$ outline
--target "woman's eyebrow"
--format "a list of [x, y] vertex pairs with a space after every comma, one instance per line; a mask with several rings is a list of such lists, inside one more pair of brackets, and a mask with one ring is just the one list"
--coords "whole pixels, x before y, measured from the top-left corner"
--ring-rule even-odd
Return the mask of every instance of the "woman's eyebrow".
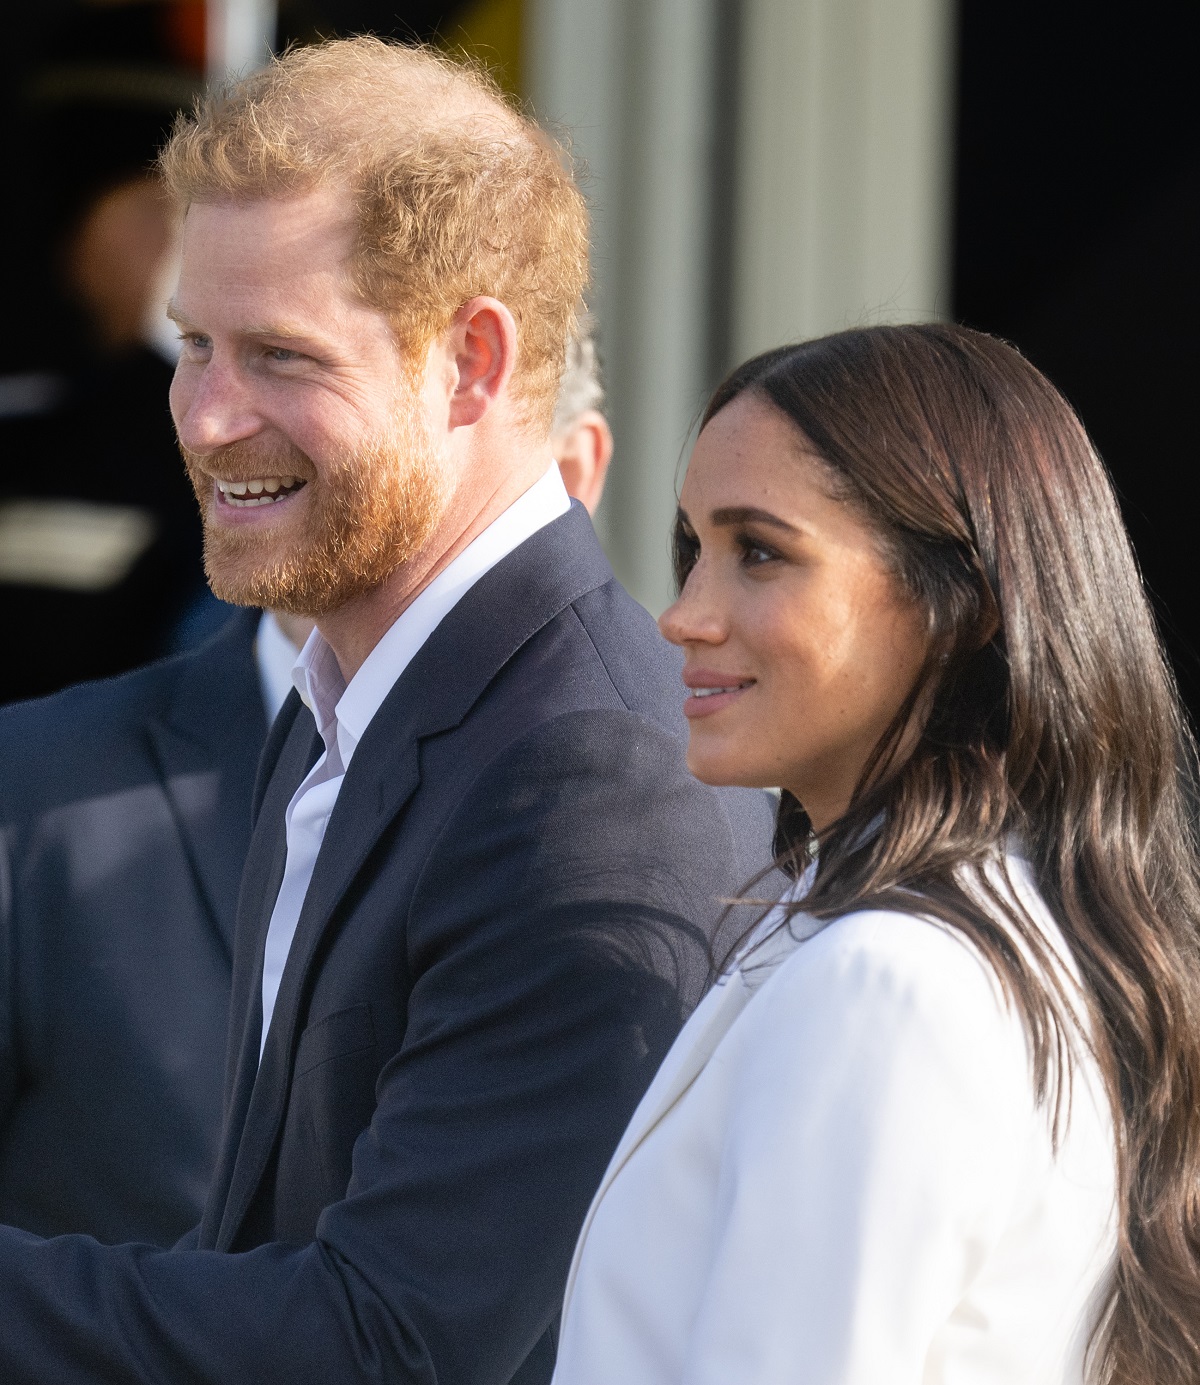
[[768, 511], [753, 507], [723, 507], [712, 512], [711, 523], [718, 527], [725, 527], [752, 522], [764, 524], [797, 536], [803, 533], [800, 529]]

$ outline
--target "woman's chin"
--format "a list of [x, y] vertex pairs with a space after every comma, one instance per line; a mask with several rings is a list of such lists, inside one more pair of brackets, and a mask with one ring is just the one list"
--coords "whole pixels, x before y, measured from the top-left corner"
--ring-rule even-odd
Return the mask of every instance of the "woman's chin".
[[687, 754], [687, 766], [692, 775], [702, 783], [715, 787], [734, 787], [772, 789], [776, 787], [775, 782], [764, 769], [747, 762], [734, 755], [723, 756], [698, 752], [693, 746]]

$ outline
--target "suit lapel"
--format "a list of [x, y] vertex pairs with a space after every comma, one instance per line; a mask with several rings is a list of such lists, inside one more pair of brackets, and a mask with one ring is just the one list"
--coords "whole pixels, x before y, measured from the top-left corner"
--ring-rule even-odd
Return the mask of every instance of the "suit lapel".
[[270, 1161], [287, 1104], [292, 1060], [299, 1035], [300, 1004], [314, 953], [329, 923], [340, 894], [336, 881], [351, 881], [383, 830], [404, 805], [418, 784], [416, 744], [412, 743], [407, 761], [383, 793], [369, 797], [348, 798], [349, 772], [329, 824], [288, 955], [266, 1041], [262, 1047], [261, 989], [266, 935], [286, 864], [286, 841], [281, 821], [298, 779], [280, 804], [264, 803], [263, 819], [279, 823], [278, 844], [269, 873], [262, 872], [264, 888], [256, 893], [260, 907], [246, 911], [260, 918], [254, 945], [253, 985], [238, 1010], [246, 1015], [239, 1047], [238, 1072], [230, 1117], [231, 1126], [242, 1131], [223, 1214], [217, 1249], [231, 1247]]
[[812, 932], [799, 918], [794, 932], [786, 929], [775, 934], [757, 951], [745, 974], [740, 969], [720, 979], [703, 1000], [675, 1042], [633, 1116], [613, 1156], [588, 1211], [574, 1253], [564, 1297], [564, 1313], [573, 1291], [584, 1244], [599, 1206], [617, 1176], [659, 1124], [695, 1083], [740, 1015], [775, 969], [797, 948], [800, 939]]
[[212, 922], [227, 951], [232, 951], [232, 933], [242, 863], [248, 842], [250, 799], [255, 769], [267, 730], [253, 653], [253, 640], [259, 612], [251, 611], [237, 614], [211, 643], [185, 663], [163, 717], [148, 720], [147, 733], [193, 874]]
[[[291, 1069], [300, 1030], [301, 1006], [314, 958], [342, 900], [387, 828], [402, 812], [420, 784], [420, 740], [458, 725], [506, 662], [541, 628], [585, 593], [613, 578], [585, 512], [576, 504], [569, 513], [539, 531], [482, 577], [438, 626], [398, 680], [369, 725], [347, 771], [321, 847], [282, 976], [271, 1027], [246, 1110], [245, 1126], [221, 1230], [221, 1246], [232, 1244], [270, 1160], [286, 1108]], [[265, 936], [279, 880], [264, 901], [256, 947], [260, 979]], [[280, 819], [298, 779], [281, 802], [264, 803], [262, 821]]]
[[299, 707], [273, 761], [274, 771], [267, 785], [246, 862], [238, 908], [226, 1081], [226, 1098], [220, 1156], [212, 1180], [202, 1228], [201, 1246], [228, 1249], [238, 1225], [230, 1220], [233, 1208], [248, 1206], [247, 1184], [260, 1151], [254, 1136], [256, 1125], [249, 1119], [258, 1077], [262, 1019], [261, 998], [265, 937], [286, 864], [285, 812], [290, 799], [319, 755], [321, 741], [309, 712]]

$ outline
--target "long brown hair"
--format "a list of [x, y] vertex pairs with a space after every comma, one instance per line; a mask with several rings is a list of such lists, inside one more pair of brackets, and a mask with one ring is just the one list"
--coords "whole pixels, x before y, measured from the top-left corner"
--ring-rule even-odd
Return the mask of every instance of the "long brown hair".
[[[1007, 344], [959, 326], [917, 325], [853, 330], [762, 355], [737, 369], [715, 392], [703, 423], [748, 389], [777, 408], [814, 444], [839, 492], [871, 523], [903, 589], [929, 613], [932, 653], [911, 697], [877, 748], [845, 815], [821, 836], [817, 872], [802, 909], [825, 919], [867, 906], [933, 914], [966, 935], [991, 964], [1029, 1031], [1039, 1100], [1055, 1092], [1071, 1021], [1034, 923], [999, 899], [1004, 925], [978, 903], [986, 865], [1015, 833], [1080, 971], [1090, 1012], [1089, 1037], [1107, 1084], [1117, 1140], [1119, 1233], [1116, 1281], [1090, 1358], [1098, 1379], [1129, 1385], [1194, 1385], [1200, 1377], [1200, 859], [1187, 807], [1193, 746], [1108, 475], [1077, 416], [1050, 383]], [[780, 864], [794, 874], [815, 844], [803, 807], [784, 793], [777, 836]], [[916, 747], [897, 766], [892, 760], [916, 708], [923, 724]], [[676, 545], [678, 580], [686, 581], [690, 549], [681, 534]]]

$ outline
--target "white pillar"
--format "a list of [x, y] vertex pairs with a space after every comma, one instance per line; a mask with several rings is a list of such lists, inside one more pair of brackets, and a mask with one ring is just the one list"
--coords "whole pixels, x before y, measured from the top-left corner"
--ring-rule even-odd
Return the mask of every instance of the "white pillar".
[[270, 56], [274, 45], [277, 17], [277, 0], [206, 0], [206, 33], [207, 75], [210, 81], [219, 81], [247, 73], [264, 65]]
[[953, 11], [950, 0], [744, 0], [733, 323], [734, 356], [739, 360], [768, 347], [865, 322], [938, 317], [949, 312], [951, 147], [953, 86]]
[[[953, 0], [527, 0], [527, 83], [538, 118], [569, 130], [593, 211], [593, 293], [617, 450], [599, 529], [617, 573], [637, 598], [657, 614], [672, 596], [667, 545], [678, 466], [706, 388], [716, 345], [733, 363], [770, 346], [865, 321], [939, 316], [949, 309], [949, 202], [953, 84]], [[737, 64], [734, 173], [730, 185], [713, 188], [722, 61]], [[731, 263], [730, 283], [717, 284], [713, 256], [720, 197], [733, 198]], [[740, 14], [733, 53], [717, 52], [718, 19]], [[729, 342], [716, 342], [723, 298], [729, 311]]]
[[672, 599], [667, 540], [674, 512], [676, 470], [706, 385], [708, 258], [713, 0], [529, 0], [527, 38], [529, 89], [538, 118], [569, 130], [593, 213], [593, 310], [596, 315], [609, 392], [608, 408], [618, 448], [598, 528], [619, 575], [631, 592], [655, 613]]

